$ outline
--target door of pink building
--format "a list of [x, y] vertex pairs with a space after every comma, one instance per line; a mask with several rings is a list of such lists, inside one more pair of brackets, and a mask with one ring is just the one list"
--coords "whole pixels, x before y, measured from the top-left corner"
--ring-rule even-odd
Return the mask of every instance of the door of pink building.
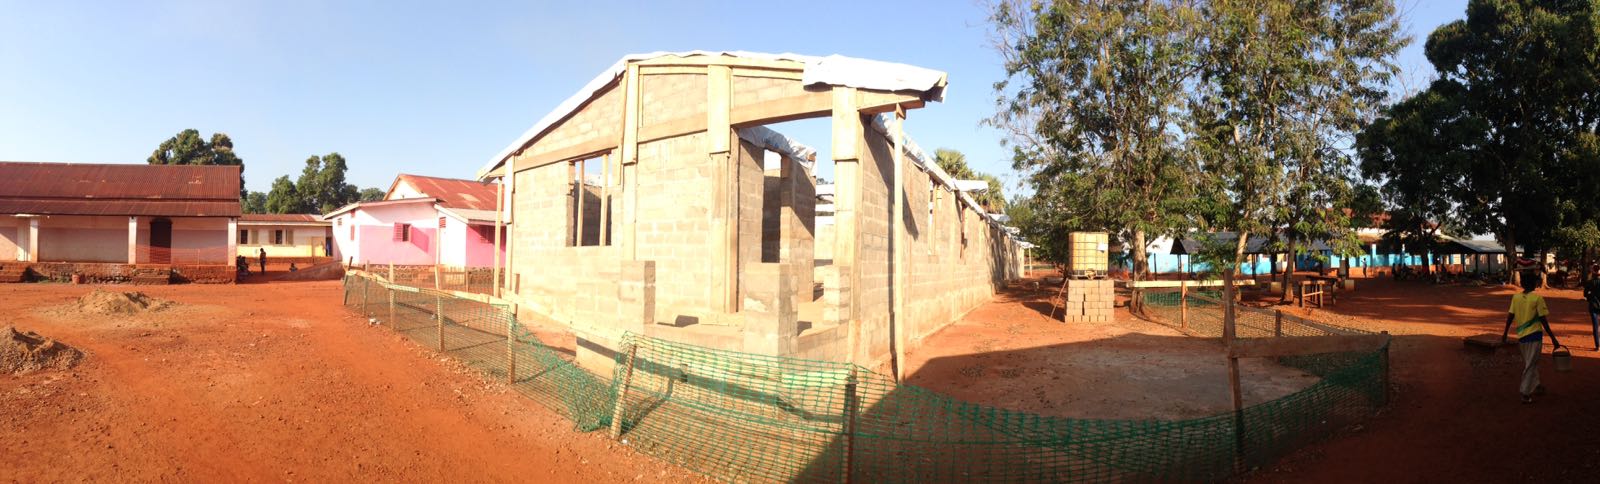
[[170, 220], [165, 219], [155, 219], [150, 222], [150, 264], [171, 264], [172, 229]]

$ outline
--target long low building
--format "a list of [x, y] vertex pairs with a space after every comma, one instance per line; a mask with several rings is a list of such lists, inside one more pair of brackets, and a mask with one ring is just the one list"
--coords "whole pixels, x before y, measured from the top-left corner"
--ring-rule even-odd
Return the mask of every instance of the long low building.
[[237, 231], [237, 254], [244, 256], [254, 263], [263, 251], [270, 260], [284, 262], [296, 262], [304, 264], [337, 257], [338, 252], [332, 241], [332, 224], [315, 214], [244, 214], [239, 219]]
[[236, 223], [239, 216], [240, 166], [173, 166], [169, 165], [0, 162], [0, 281], [51, 280], [152, 283], [181, 282], [233, 282], [236, 273], [233, 264]]

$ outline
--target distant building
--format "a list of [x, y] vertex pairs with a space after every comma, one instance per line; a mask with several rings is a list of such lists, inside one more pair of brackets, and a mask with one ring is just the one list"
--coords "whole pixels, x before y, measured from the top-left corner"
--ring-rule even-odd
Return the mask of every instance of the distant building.
[[494, 262], [495, 247], [494, 236], [496, 184], [473, 181], [402, 174], [397, 177], [383, 200], [350, 204], [323, 216], [322, 220], [332, 224], [334, 250], [343, 261], [352, 264], [439, 265], [451, 267], [491, 267]]
[[0, 281], [39, 279], [65, 280], [75, 277], [87, 281], [164, 283], [169, 281], [230, 282], [234, 279], [235, 232], [240, 210], [240, 166], [217, 166], [0, 162]]
[[292, 262], [310, 262], [317, 258], [337, 257], [337, 250], [331, 242], [332, 224], [315, 214], [244, 214], [239, 219], [237, 231], [237, 254], [252, 258], [257, 257], [263, 248], [270, 259], [288, 260]]

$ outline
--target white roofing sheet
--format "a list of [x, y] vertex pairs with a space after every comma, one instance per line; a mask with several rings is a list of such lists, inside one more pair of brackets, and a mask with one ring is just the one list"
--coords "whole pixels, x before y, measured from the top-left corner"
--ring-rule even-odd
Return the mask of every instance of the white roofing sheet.
[[624, 56], [547, 114], [515, 141], [495, 155], [476, 175], [481, 180], [502, 162], [560, 120], [578, 109], [582, 104], [620, 76], [629, 62], [668, 56], [724, 56], [757, 59], [794, 61], [804, 63], [802, 81], [805, 85], [824, 84], [893, 91], [912, 90], [930, 92], [933, 101], [943, 101], [942, 85], [947, 75], [943, 72], [902, 64], [846, 57], [835, 55], [820, 57], [788, 53], [776, 54], [741, 51], [696, 51], [670, 52], [662, 51]]

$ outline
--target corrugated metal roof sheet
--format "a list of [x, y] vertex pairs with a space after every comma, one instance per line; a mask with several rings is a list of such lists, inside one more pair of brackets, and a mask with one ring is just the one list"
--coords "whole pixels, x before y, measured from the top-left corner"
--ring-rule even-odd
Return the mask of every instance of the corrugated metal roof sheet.
[[240, 218], [240, 222], [284, 222], [307, 223], [322, 223], [321, 216], [314, 214], [243, 214]]
[[418, 191], [430, 197], [439, 199], [441, 204], [450, 208], [481, 210], [496, 210], [496, 184], [470, 180], [443, 178], [404, 174], [399, 174], [395, 182], [395, 186], [403, 181], [408, 183]]
[[240, 166], [228, 166], [0, 162], [0, 213], [19, 213], [49, 215], [136, 215], [159, 216], [239, 216]]

